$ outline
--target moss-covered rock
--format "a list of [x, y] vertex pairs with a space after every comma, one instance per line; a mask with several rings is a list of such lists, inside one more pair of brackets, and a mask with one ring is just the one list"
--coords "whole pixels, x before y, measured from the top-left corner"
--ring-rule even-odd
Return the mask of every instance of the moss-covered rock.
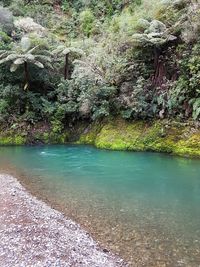
[[35, 144], [64, 144], [68, 142], [69, 138], [69, 133], [64, 131], [60, 134], [54, 132], [50, 130], [42, 131], [38, 129], [35, 131], [30, 132], [28, 131], [26, 132], [16, 133], [13, 131], [4, 131], [2, 134], [0, 130], [0, 145], [16, 145]]
[[13, 145], [36, 144], [65, 144], [69, 142], [79, 140], [75, 143], [82, 144], [90, 144], [94, 145], [98, 148], [104, 149], [119, 150], [146, 151], [164, 152], [183, 156], [194, 157], [200, 157], [200, 129], [192, 123], [170, 122], [166, 120], [158, 120], [149, 122], [141, 121], [130, 122], [120, 119], [110, 119], [103, 122], [95, 122], [89, 125], [85, 126], [82, 124], [74, 126], [74, 130], [64, 130], [61, 132], [56, 132], [44, 125], [40, 125], [31, 130], [30, 128], [27, 132], [16, 133], [15, 131], [0, 131], [0, 145]]
[[178, 142], [176, 144], [173, 152], [176, 154], [186, 156], [193, 156], [200, 157], [200, 132], [194, 134], [192, 134], [186, 139], [181, 140]]
[[[78, 127], [81, 129], [81, 133], [79, 135], [79, 140], [75, 143], [80, 144], [86, 144], [95, 145], [95, 141], [98, 134], [101, 130], [102, 126], [100, 122], [95, 122], [86, 126], [86, 128], [81, 125]], [[76, 131], [78, 130], [77, 128]], [[80, 132], [79, 130], [78, 132]]]
[[68, 132], [58, 133], [56, 133], [52, 131], [45, 131], [43, 132], [39, 131], [35, 131], [31, 138], [31, 143], [36, 144], [63, 144], [67, 143], [69, 139], [69, 135]]
[[0, 145], [22, 145], [26, 144], [27, 141], [25, 136], [19, 134], [15, 134], [12, 132], [8, 132], [10, 133], [5, 133], [2, 135], [0, 135]]
[[184, 123], [179, 123], [164, 121], [157, 121], [147, 122], [143, 121], [129, 122], [119, 119], [114, 119], [116, 120], [111, 120], [104, 123], [98, 132], [96, 126], [91, 128], [87, 133], [82, 134], [79, 140], [79, 143], [86, 144], [93, 144], [99, 148], [117, 150], [148, 151], [152, 151], [170, 153], [183, 156], [189, 156], [200, 157], [200, 129], [188, 125]]
[[101, 148], [117, 150], [145, 150], [143, 145], [139, 140], [140, 135], [141, 137], [142, 131], [145, 127], [145, 123], [143, 122], [137, 122], [133, 124], [126, 122], [122, 120], [116, 120], [109, 122], [103, 126], [101, 130], [97, 135], [94, 143], [96, 147]]

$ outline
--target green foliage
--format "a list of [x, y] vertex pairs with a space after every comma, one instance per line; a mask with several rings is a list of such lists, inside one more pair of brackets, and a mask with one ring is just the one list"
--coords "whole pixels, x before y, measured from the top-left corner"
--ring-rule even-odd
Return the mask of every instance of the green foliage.
[[0, 50], [8, 50], [10, 47], [12, 40], [5, 32], [1, 31], [0, 32]]
[[91, 10], [89, 9], [87, 9], [83, 11], [80, 14], [80, 19], [79, 17], [81, 29], [84, 34], [89, 37], [92, 32], [94, 29], [95, 18]]
[[198, 119], [199, 117], [200, 119], [200, 98], [194, 98], [196, 99], [191, 99], [189, 103], [193, 105], [193, 113], [192, 115], [194, 120]]
[[139, 78], [136, 83], [132, 87], [131, 93], [130, 97], [125, 98], [125, 100], [121, 95], [119, 98], [120, 103], [121, 107], [121, 114], [123, 118], [128, 119], [134, 118], [135, 119], [145, 119], [153, 117], [155, 115], [154, 112], [155, 112], [153, 104], [153, 93], [150, 89], [149, 91], [147, 83], [143, 77], [139, 77]]
[[[0, 53], [0, 65], [3, 64], [7, 64], [5, 63], [11, 62], [10, 69], [11, 72], [15, 72], [22, 65], [24, 66], [25, 78], [25, 84], [24, 89], [27, 89], [29, 85], [29, 75], [28, 64], [31, 64], [41, 69], [43, 69], [45, 64], [46, 65], [52, 68], [51, 64], [51, 57], [48, 56], [43, 54], [36, 54], [35, 52], [37, 51], [37, 47], [35, 47], [31, 48], [31, 42], [29, 38], [25, 37], [22, 37], [20, 45], [14, 46], [12, 50], [1, 50]], [[46, 52], [47, 51], [42, 51], [42, 53]]]
[[116, 92], [116, 88], [106, 85], [97, 86], [94, 81], [87, 79], [77, 78], [74, 80], [62, 81], [59, 85], [57, 91], [57, 109], [54, 116], [56, 119], [64, 121], [68, 118], [78, 119], [79, 118], [91, 118], [94, 120], [98, 118], [110, 115], [111, 106], [112, 98]]
[[55, 118], [52, 122], [51, 120], [52, 129], [53, 133], [56, 133], [61, 134], [63, 130], [63, 125], [61, 121], [59, 120], [55, 120]]
[[26, 14], [24, 2], [23, 0], [15, 0], [13, 1], [12, 1], [9, 9], [11, 10], [14, 16], [25, 16]]
[[[61, 133], [66, 125], [82, 120], [94, 121], [110, 116], [120, 116], [128, 120], [140, 119], [145, 120], [171, 118], [200, 120], [200, 91], [199, 87], [200, 69], [200, 63], [199, 52], [200, 48], [199, 31], [199, 4], [186, 1], [162, 1], [158, 0], [124, 1], [98, 1], [94, 0], [88, 1], [81, 0], [71, 1], [36, 1], [13, 0], [9, 7], [13, 12], [15, 16], [30, 17], [47, 29], [42, 37], [36, 32], [30, 32], [17, 27], [10, 38], [5, 32], [0, 31], [0, 89], [0, 120], [14, 125], [23, 122], [31, 125], [44, 121], [52, 126], [54, 136]], [[27, 83], [28, 78], [28, 90], [23, 91], [23, 85]], [[18, 44], [21, 38], [29, 42]], [[28, 63], [28, 76], [26, 72], [25, 63]], [[9, 68], [11, 62], [11, 71], [17, 71], [11, 74]], [[63, 80], [63, 75], [67, 80]]]
[[5, 32], [1, 31], [0, 32], [0, 41], [5, 43], [8, 44], [12, 41], [11, 37], [8, 36]]
[[2, 2], [4, 6], [9, 6], [11, 4], [12, 0], [1, 0], [1, 2]]
[[188, 117], [192, 116], [195, 120], [200, 118], [199, 109], [199, 104], [200, 91], [199, 87], [200, 67], [200, 57], [198, 52], [199, 44], [195, 44], [191, 51], [190, 49], [186, 50], [184, 46], [178, 47], [179, 53], [183, 55], [179, 60], [179, 66], [181, 73], [179, 78], [173, 85], [169, 93], [169, 106], [171, 115], [174, 113], [180, 117]]
[[69, 3], [70, 2], [66, 0], [62, 0], [61, 8], [63, 12], [64, 10], [64, 12], [68, 11], [70, 7]]

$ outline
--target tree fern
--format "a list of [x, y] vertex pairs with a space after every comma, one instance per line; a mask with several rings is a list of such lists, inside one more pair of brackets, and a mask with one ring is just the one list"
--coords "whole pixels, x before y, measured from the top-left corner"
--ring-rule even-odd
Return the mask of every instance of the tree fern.
[[78, 55], [82, 55], [83, 53], [84, 52], [80, 49], [73, 47], [67, 47], [63, 45], [59, 46], [52, 52], [55, 57], [57, 57], [58, 60], [62, 58], [64, 55], [65, 59], [64, 74], [64, 78], [66, 81], [69, 77], [69, 55], [73, 55], [77, 56]]
[[20, 45], [15, 46], [11, 51], [7, 51], [3, 50], [0, 51], [0, 64], [4, 64], [8, 62], [10, 62], [11, 63], [10, 68], [10, 72], [15, 72], [22, 64], [24, 67], [24, 75], [25, 80], [24, 89], [27, 89], [29, 86], [29, 75], [28, 64], [32, 64], [41, 69], [43, 69], [45, 65], [52, 67], [51, 64], [52, 61], [50, 56], [43, 55], [39, 54], [36, 54], [37, 50], [38, 47], [31, 48], [31, 43], [29, 38], [24, 36], [21, 40]]

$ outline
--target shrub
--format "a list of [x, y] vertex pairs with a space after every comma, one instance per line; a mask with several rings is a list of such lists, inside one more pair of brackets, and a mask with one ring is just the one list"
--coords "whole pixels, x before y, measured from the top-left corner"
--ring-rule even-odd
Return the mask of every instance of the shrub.
[[82, 11], [80, 14], [79, 18], [82, 32], [87, 36], [89, 37], [92, 32], [94, 28], [95, 18], [91, 10], [89, 9], [85, 9], [87, 10]]

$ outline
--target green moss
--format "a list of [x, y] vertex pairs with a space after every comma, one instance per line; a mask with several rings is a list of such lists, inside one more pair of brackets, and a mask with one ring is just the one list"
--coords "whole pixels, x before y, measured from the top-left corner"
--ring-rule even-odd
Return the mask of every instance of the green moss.
[[52, 132], [49, 134], [49, 138], [48, 143], [53, 144], [65, 144], [68, 140], [69, 138], [68, 133], [64, 133], [60, 134]]
[[189, 137], [179, 141], [176, 145], [174, 151], [175, 154], [186, 156], [193, 156], [200, 157], [200, 133], [194, 133], [196, 134], [191, 134]]
[[49, 143], [49, 132], [44, 132], [41, 136], [41, 140], [46, 144]]
[[91, 127], [91, 128], [87, 133], [82, 135], [78, 143], [93, 144], [98, 148], [116, 150], [150, 151], [162, 152], [185, 156], [189, 156], [200, 157], [200, 130], [196, 130], [194, 134], [192, 129], [184, 124], [178, 123], [170, 123], [166, 121], [155, 121], [151, 122], [137, 121], [131, 123], [120, 119], [116, 119], [112, 121], [105, 122], [99, 131], [95, 128]]
[[37, 131], [35, 132], [27, 135], [27, 137], [25, 133], [18, 134], [14, 134], [13, 131], [9, 131], [2, 134], [0, 132], [0, 145], [23, 145], [29, 143], [38, 144], [36, 143], [51, 144], [63, 144], [67, 143], [69, 139], [69, 135], [68, 132], [64, 132], [60, 134], [49, 131], [43, 131], [45, 132]]
[[122, 120], [117, 120], [115, 121], [109, 122], [108, 124], [104, 125], [100, 132], [96, 137], [95, 142], [96, 147], [101, 148], [117, 150], [143, 150], [143, 145], [139, 142], [139, 138], [141, 135], [144, 122], [136, 122], [135, 124], [131, 124], [126, 122]]
[[0, 139], [0, 145], [9, 145], [13, 143], [13, 138], [10, 136], [1, 136]]
[[148, 127], [144, 131], [143, 136], [141, 141], [143, 142], [146, 151], [147, 150], [161, 152], [172, 153], [173, 151], [174, 146], [176, 137], [178, 133], [175, 131], [171, 129], [167, 129], [165, 126], [165, 125], [158, 121], [155, 122], [151, 124], [153, 125], [148, 125]]
[[38, 132], [34, 133], [33, 139], [32, 141], [36, 143], [51, 144], [63, 144], [67, 143], [69, 139], [69, 135], [68, 132], [61, 133], [56, 133], [52, 131], [47, 131], [45, 132]]
[[25, 137], [21, 135], [14, 135], [11, 133], [8, 134], [0, 136], [0, 145], [22, 145], [26, 144], [26, 137]]
[[14, 144], [17, 145], [24, 145], [26, 142], [26, 138], [22, 136], [18, 135], [16, 136], [14, 136]]
[[[169, 153], [177, 155], [192, 157], [200, 157], [200, 129], [194, 128], [188, 124], [174, 123], [176, 122], [170, 123], [167, 121], [159, 121], [159, 120], [150, 122], [140, 121], [130, 122], [120, 119], [111, 119], [101, 123], [96, 122], [85, 128], [81, 126], [76, 128], [76, 132], [83, 132], [80, 137], [77, 143], [80, 144], [93, 144], [98, 148], [116, 150], [148, 151], [152, 151]], [[44, 131], [38, 130], [31, 134], [21, 133], [17, 133], [10, 131], [0, 134], [0, 145], [22, 145], [28, 143], [61, 144], [64, 144], [73, 139], [74, 132], [70, 134], [70, 131], [64, 131], [61, 133], [57, 133], [49, 129]]]
[[96, 122], [96, 123], [91, 124], [87, 129], [83, 130], [83, 132], [80, 136], [79, 140], [75, 143], [80, 144], [90, 144], [94, 145], [95, 143], [96, 137], [99, 132], [100, 132], [101, 128], [101, 124]]

